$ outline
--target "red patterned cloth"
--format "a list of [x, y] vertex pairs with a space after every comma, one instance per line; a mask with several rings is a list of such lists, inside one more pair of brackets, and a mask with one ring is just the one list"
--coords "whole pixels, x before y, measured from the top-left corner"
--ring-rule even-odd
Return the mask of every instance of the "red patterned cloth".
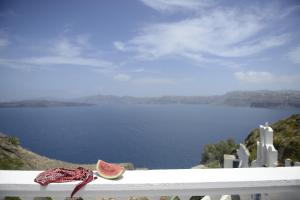
[[83, 181], [76, 185], [74, 189], [71, 194], [71, 197], [84, 186], [88, 183], [97, 178], [93, 176], [93, 172], [90, 170], [86, 169], [82, 167], [79, 167], [75, 169], [55, 168], [49, 169], [39, 174], [34, 180], [36, 182], [43, 186], [45, 186], [49, 184], [50, 183], [59, 183], [82, 180], [80, 181]]

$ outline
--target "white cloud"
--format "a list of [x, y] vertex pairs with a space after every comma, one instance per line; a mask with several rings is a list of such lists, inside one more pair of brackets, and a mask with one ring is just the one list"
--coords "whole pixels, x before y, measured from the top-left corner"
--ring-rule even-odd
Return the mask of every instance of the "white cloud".
[[276, 75], [270, 72], [262, 71], [248, 71], [244, 72], [235, 72], [234, 75], [236, 79], [242, 82], [255, 83], [257, 84], [262, 83], [280, 83], [278, 82], [285, 83], [300, 83], [300, 75]]
[[168, 78], [154, 77], [148, 77], [136, 78], [132, 78], [130, 75], [126, 74], [117, 74], [111, 78], [115, 81], [124, 82], [128, 82], [135, 85], [151, 85], [155, 86], [162, 85], [172, 85], [176, 83], [173, 79]]
[[99, 59], [92, 58], [76, 57], [72, 57], [52, 56], [45, 56], [43, 57], [32, 57], [28, 58], [12, 59], [0, 59], [0, 64], [5, 65], [11, 66], [15, 65], [16, 67], [19, 65], [23, 65], [21, 66], [28, 65], [38, 65], [36, 66], [45, 65], [67, 65], [84, 66], [96, 68], [101, 68], [114, 67], [114, 65], [110, 62]]
[[176, 83], [173, 79], [167, 78], [158, 78], [148, 77], [144, 77], [146, 78], [142, 78], [133, 80], [134, 83], [145, 85], [172, 85]]
[[[139, 34], [123, 46], [126, 50], [136, 52], [139, 57], [146, 59], [156, 59], [163, 56], [174, 55], [178, 55], [192, 59], [194, 57], [198, 59], [204, 56], [233, 57], [239, 57], [250, 56], [271, 48], [279, 46], [284, 44], [288, 41], [289, 35], [285, 34], [276, 35], [267, 31], [268, 23], [261, 13], [263, 10], [248, 12], [236, 9], [224, 10], [226, 9], [216, 9], [216, 10], [206, 13], [201, 16], [188, 19], [177, 22], [167, 23], [158, 23], [149, 25], [143, 28]], [[265, 34], [259, 34], [263, 32]]]
[[282, 34], [284, 35], [274, 36], [270, 36], [260, 40], [254, 42], [254, 44], [251, 40], [248, 45], [246, 42], [244, 45], [232, 47], [227, 49], [229, 51], [224, 51], [219, 53], [219, 56], [228, 57], [238, 57], [249, 56], [260, 52], [267, 49], [283, 45], [289, 40], [289, 35], [287, 34]]
[[77, 35], [76, 39], [76, 43], [79, 45], [83, 46], [84, 47], [89, 47], [89, 42], [90, 36], [86, 34], [80, 34], [82, 35]]
[[114, 41], [116, 42], [113, 42], [114, 47], [118, 50], [123, 51], [125, 50], [125, 46], [123, 42], [118, 41]]
[[138, 73], [145, 72], [145, 69], [143, 68], [138, 68], [134, 70], [133, 71], [133, 72]]
[[126, 74], [118, 74], [114, 76], [113, 79], [113, 80], [118, 81], [128, 81], [132, 78], [128, 75]]
[[300, 5], [294, 5], [296, 6], [291, 6], [286, 9], [287, 10], [282, 10], [284, 11], [280, 14], [282, 15], [279, 15], [280, 18], [284, 18], [288, 16], [289, 15], [294, 14], [292, 13], [296, 12], [300, 10]]
[[54, 53], [56, 53], [61, 56], [68, 57], [72, 57], [79, 56], [81, 54], [82, 48], [81, 46], [73, 42], [73, 43], [69, 40], [65, 38], [58, 40], [55, 44], [53, 50]]
[[251, 82], [255, 83], [268, 82], [272, 81], [274, 79], [273, 75], [269, 72], [262, 72], [252, 71], [249, 71], [245, 72], [235, 72], [234, 75], [237, 80], [244, 82]]
[[141, 0], [144, 4], [156, 10], [161, 11], [170, 11], [182, 9], [192, 10], [196, 10], [200, 7], [204, 7], [210, 5], [215, 1], [212, 0]]
[[291, 62], [298, 64], [300, 64], [300, 46], [299, 46], [295, 48], [288, 53], [288, 58], [289, 58]]
[[83, 66], [99, 70], [106, 68], [112, 69], [116, 67], [112, 62], [96, 57], [91, 57], [85, 56], [89, 51], [85, 48], [89, 46], [88, 37], [84, 35], [80, 35], [74, 38], [76, 39], [68, 38], [61, 38], [55, 41], [51, 47], [48, 47], [48, 55], [40, 56], [34, 56], [30, 57], [9, 59], [1, 58], [0, 60], [0, 64], [15, 68], [21, 68], [23, 69], [27, 67], [47, 66], [60, 65], [66, 65]]

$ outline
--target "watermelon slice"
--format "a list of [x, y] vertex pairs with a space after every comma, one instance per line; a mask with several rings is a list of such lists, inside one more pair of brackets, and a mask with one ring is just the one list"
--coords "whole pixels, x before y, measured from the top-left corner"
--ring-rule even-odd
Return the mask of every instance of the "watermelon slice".
[[96, 167], [97, 169], [98, 174], [102, 177], [108, 179], [116, 179], [120, 177], [124, 172], [125, 171], [124, 167], [116, 164], [108, 163], [102, 160], [98, 160]]

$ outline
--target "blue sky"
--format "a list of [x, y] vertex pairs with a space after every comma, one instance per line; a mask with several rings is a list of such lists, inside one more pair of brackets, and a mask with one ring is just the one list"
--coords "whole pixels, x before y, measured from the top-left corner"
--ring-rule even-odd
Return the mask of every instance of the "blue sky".
[[300, 89], [300, 1], [283, 0], [279, 1], [268, 0], [264, 1], [206, 0], [127, 0], [49, 1], [29, 1], [0, 0], [0, 101], [51, 97], [66, 98], [102, 94], [141, 96], [184, 95], [203, 95], [220, 94], [234, 90], [253, 90], [268, 89], [272, 90], [291, 89]]

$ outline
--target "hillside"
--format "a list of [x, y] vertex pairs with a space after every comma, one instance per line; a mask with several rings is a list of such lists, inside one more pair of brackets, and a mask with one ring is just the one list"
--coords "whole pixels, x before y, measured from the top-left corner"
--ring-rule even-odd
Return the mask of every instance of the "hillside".
[[[274, 145], [278, 152], [278, 156], [279, 164], [283, 164], [285, 159], [289, 158], [295, 161], [300, 161], [300, 114], [295, 114], [286, 119], [281, 120], [271, 125], [274, 131]], [[223, 154], [236, 154], [236, 150], [238, 149], [238, 144], [235, 143], [233, 139], [226, 139], [213, 144], [206, 144], [203, 149], [201, 160], [201, 164], [205, 165], [206, 167], [213, 168], [218, 168], [223, 161]], [[244, 142], [250, 153], [250, 161], [256, 159], [256, 143], [259, 139], [259, 129], [257, 128], [252, 130], [245, 140]]]
[[224, 154], [236, 154], [236, 150], [238, 149], [239, 145], [235, 143], [236, 142], [232, 139], [226, 139], [228, 140], [223, 140], [213, 144], [206, 144], [203, 149], [203, 151], [201, 157], [201, 164], [209, 168], [220, 168], [223, 162]]
[[[284, 119], [279, 121], [271, 125], [274, 131], [274, 145], [278, 152], [279, 159], [278, 159], [280, 164], [283, 164], [285, 159], [289, 158], [295, 161], [300, 161], [300, 114], [296, 114]], [[245, 140], [246, 147], [248, 148], [251, 155], [250, 160], [256, 159], [256, 142], [259, 138], [259, 129], [257, 128], [252, 130]]]
[[236, 91], [227, 93], [221, 97], [221, 101], [220, 102], [225, 105], [240, 106], [256, 107], [269, 108], [273, 108], [296, 107], [300, 107], [300, 91], [285, 90], [279, 91], [262, 90], [258, 91]]
[[[14, 137], [8, 136], [0, 132], [0, 169], [9, 169], [32, 170], [44, 170], [49, 168], [58, 167], [75, 168], [81, 166], [95, 171], [95, 164], [76, 164], [48, 158], [37, 154], [30, 151], [22, 147], [18, 139]], [[125, 168], [129, 170], [133, 170], [134, 168], [133, 164], [129, 163], [121, 163]]]

